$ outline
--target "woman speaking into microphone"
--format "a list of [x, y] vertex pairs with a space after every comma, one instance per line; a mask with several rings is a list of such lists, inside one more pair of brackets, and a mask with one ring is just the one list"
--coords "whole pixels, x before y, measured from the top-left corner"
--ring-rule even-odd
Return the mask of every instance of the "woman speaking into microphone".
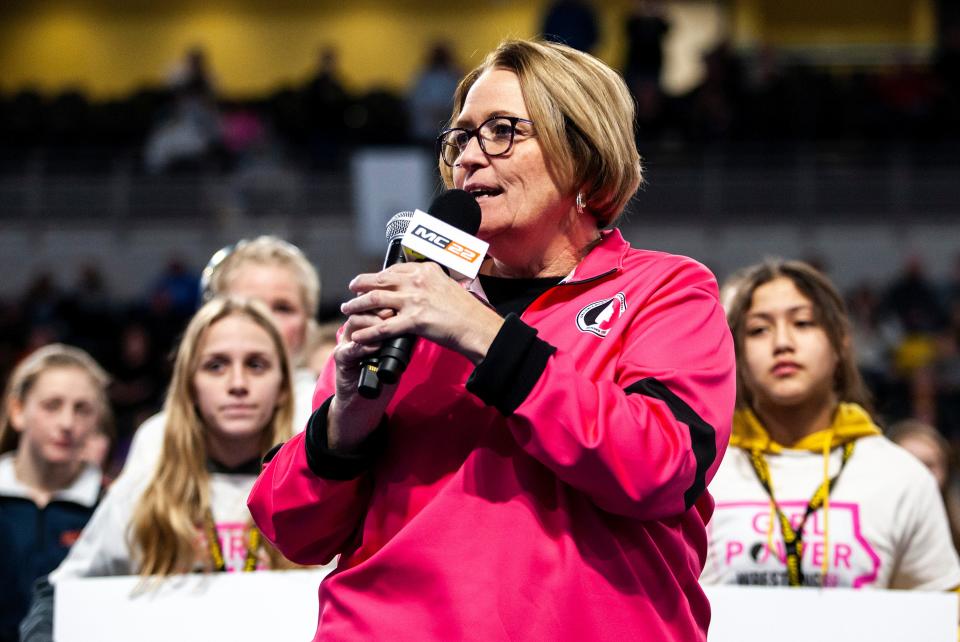
[[[631, 248], [612, 225], [641, 182], [641, 165], [634, 141], [632, 100], [620, 76], [595, 58], [562, 45], [525, 41], [504, 42], [460, 82], [449, 127], [438, 138], [439, 165], [446, 184], [472, 194], [483, 212], [478, 236], [491, 245], [477, 280], [463, 287], [431, 263], [404, 263], [353, 279], [340, 342], [317, 386], [311, 423], [268, 462], [248, 499], [263, 534], [294, 562], [317, 565], [340, 555], [338, 567], [321, 585], [317, 640], [553, 640], [705, 640], [711, 611], [697, 580], [706, 554], [705, 526], [714, 505], [706, 489], [727, 444], [735, 392], [733, 347], [712, 274], [693, 259]], [[374, 400], [356, 392], [361, 363], [390, 338], [407, 334], [419, 337], [406, 373]]]

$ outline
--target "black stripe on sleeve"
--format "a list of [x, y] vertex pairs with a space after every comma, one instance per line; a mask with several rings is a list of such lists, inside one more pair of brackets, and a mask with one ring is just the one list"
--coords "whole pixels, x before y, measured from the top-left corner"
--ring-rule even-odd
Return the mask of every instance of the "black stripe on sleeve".
[[501, 328], [484, 358], [476, 367], [466, 382], [466, 389], [483, 401], [486, 405], [495, 407], [505, 416], [509, 416], [522, 404], [541, 377], [550, 357], [557, 349], [536, 336], [538, 331], [525, 323], [514, 313], [507, 315]]
[[368, 470], [374, 460], [384, 448], [386, 439], [385, 418], [381, 423], [365, 440], [358, 448], [348, 453], [330, 450], [327, 439], [327, 416], [332, 396], [313, 412], [308, 422], [304, 442], [305, 452], [308, 465], [312, 472], [319, 477], [331, 480], [348, 480], [355, 479]]
[[684, 494], [685, 505], [688, 510], [703, 493], [706, 487], [705, 477], [707, 470], [716, 458], [716, 436], [715, 429], [701, 418], [694, 410], [661, 382], [652, 377], [643, 379], [625, 388], [626, 393], [636, 393], [664, 401], [676, 419], [689, 427], [691, 444], [696, 463], [695, 478], [691, 487]]

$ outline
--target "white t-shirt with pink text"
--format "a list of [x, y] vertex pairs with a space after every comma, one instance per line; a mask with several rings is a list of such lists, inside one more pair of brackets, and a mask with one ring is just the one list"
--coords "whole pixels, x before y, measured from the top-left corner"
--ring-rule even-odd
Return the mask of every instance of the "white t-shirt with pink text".
[[[140, 474], [121, 477], [112, 485], [65, 560], [49, 577], [52, 585], [66, 578], [135, 575], [140, 571], [137, 556], [130, 546], [130, 526], [135, 509], [153, 476]], [[215, 472], [209, 475], [211, 507], [227, 571], [242, 570], [247, 554], [247, 530], [252, 521], [245, 501], [257, 476], [250, 474], [227, 474]], [[198, 529], [198, 543], [203, 535]]]
[[[804, 527], [801, 566], [805, 584], [817, 586], [938, 590], [948, 590], [960, 585], [960, 562], [953, 546], [945, 512], [934, 478], [918, 460], [882, 436], [858, 438], [853, 452], [830, 496], [828, 521], [822, 508], [810, 515]], [[778, 520], [774, 519], [771, 549], [768, 542], [771, 513], [769, 497], [757, 479], [747, 451], [731, 447], [709, 487], [717, 508], [708, 526], [709, 544], [708, 560], [700, 580], [705, 584], [731, 584], [773, 586], [787, 585], [783, 539]], [[781, 454], [766, 454], [776, 501], [796, 528], [813, 494], [824, 479], [822, 454], [788, 449]], [[840, 468], [843, 448], [835, 448], [830, 455], [829, 476], [834, 476]], [[827, 558], [826, 577], [822, 572], [824, 554]]]

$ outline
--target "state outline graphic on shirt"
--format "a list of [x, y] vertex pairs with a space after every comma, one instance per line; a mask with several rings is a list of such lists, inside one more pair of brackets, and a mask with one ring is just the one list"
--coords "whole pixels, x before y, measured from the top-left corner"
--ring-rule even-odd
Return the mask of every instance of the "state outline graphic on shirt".
[[[723, 550], [719, 551], [719, 564], [736, 577], [742, 574], [757, 573], [785, 572], [785, 559], [782, 533], [777, 518], [773, 531], [773, 550], [768, 546], [767, 539], [771, 510], [769, 501], [731, 501], [716, 503], [713, 524], [735, 524], [739, 526], [712, 533]], [[827, 578], [822, 581], [824, 586], [849, 586], [859, 588], [877, 581], [882, 560], [863, 535], [858, 502], [830, 501], [827, 544], [829, 551]], [[803, 535], [804, 547], [800, 567], [804, 573], [820, 572], [824, 546], [823, 507], [807, 517]], [[804, 500], [777, 502], [795, 529], [800, 523], [809, 503]]]

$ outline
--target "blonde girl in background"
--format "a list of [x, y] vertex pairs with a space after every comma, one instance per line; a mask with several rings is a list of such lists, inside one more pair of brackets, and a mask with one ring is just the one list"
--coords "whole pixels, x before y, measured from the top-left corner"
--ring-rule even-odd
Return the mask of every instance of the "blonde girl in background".
[[51, 344], [38, 349], [17, 366], [9, 379], [0, 410], [0, 582], [4, 596], [0, 603], [0, 641], [18, 640], [17, 627], [28, 609], [33, 581], [46, 575], [59, 565], [93, 512], [101, 493], [102, 476], [99, 468], [84, 461], [84, 448], [97, 433], [108, 433], [112, 423], [106, 392], [109, 376], [84, 350], [61, 344]]
[[847, 314], [842, 298], [826, 277], [802, 261], [771, 261], [744, 269], [726, 289], [727, 320], [734, 336], [737, 361], [737, 405], [729, 449], [710, 487], [717, 504], [709, 529], [710, 545], [702, 583], [721, 584], [948, 590], [960, 586], [960, 567], [937, 486], [930, 472], [916, 459], [883, 436], [870, 414], [866, 393], [855, 364]]
[[[293, 413], [290, 426], [295, 433], [303, 430], [311, 414], [312, 396], [317, 376], [308, 366], [306, 349], [309, 337], [316, 331], [315, 317], [320, 295], [319, 275], [298, 247], [275, 236], [264, 235], [251, 239], [244, 239], [215, 253], [203, 272], [201, 282], [202, 298], [207, 301], [216, 296], [238, 296], [258, 300], [264, 303], [280, 333], [293, 368]], [[163, 440], [164, 411], [145, 421], [134, 435], [122, 474], [144, 468], [151, 470], [156, 464]]]
[[[245, 571], [284, 566], [282, 558], [262, 542], [246, 508], [246, 498], [259, 471], [259, 462], [266, 450], [290, 437], [293, 409], [290, 364], [282, 338], [267, 309], [258, 301], [234, 298], [216, 298], [203, 306], [190, 322], [178, 350], [164, 410], [166, 421], [162, 450], [155, 470], [124, 475], [114, 483], [70, 554], [49, 579], [53, 586], [65, 578], [116, 575], [168, 576], [175, 573]], [[52, 594], [40, 590], [24, 627], [24, 639], [39, 640], [52, 626]], [[242, 550], [229, 544], [240, 537], [245, 544]]]
[[319, 304], [320, 284], [318, 273], [298, 247], [275, 236], [264, 235], [251, 239], [243, 239], [234, 246], [222, 249], [212, 257], [201, 278], [202, 297], [207, 300], [216, 296], [233, 295], [260, 300], [266, 304], [283, 338], [295, 369], [303, 366], [305, 358], [304, 348], [311, 331], [316, 324], [314, 318]]
[[942, 433], [934, 426], [918, 419], [908, 418], [894, 423], [887, 431], [888, 438], [918, 458], [931, 472], [936, 480], [946, 509], [954, 547], [960, 552], [960, 486], [955, 449]]

